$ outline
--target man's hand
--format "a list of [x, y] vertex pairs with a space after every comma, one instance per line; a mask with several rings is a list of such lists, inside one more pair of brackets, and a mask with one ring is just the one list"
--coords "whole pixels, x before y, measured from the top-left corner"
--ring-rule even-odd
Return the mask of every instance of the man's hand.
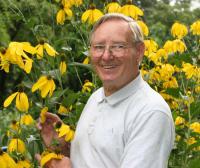
[[[45, 145], [48, 149], [55, 150], [61, 150], [58, 152], [60, 152], [66, 156], [69, 156], [70, 152], [70, 143], [68, 143], [63, 139], [65, 138], [58, 138], [58, 134], [55, 130], [54, 125], [58, 122], [62, 122], [62, 121], [57, 115], [47, 112], [45, 115], [46, 119], [44, 123], [41, 123], [39, 119], [39, 124], [38, 122], [37, 127], [41, 132], [41, 136], [43, 140]], [[52, 145], [53, 140], [54, 141], [58, 141], [58, 146], [56, 146]]]
[[[60, 159], [62, 160], [54, 159], [51, 160], [45, 164], [45, 168], [71, 168], [72, 166], [71, 167], [71, 162], [69, 158], [67, 157], [63, 157], [65, 158]], [[35, 157], [38, 161], [40, 164], [41, 156], [38, 154], [36, 154]]]

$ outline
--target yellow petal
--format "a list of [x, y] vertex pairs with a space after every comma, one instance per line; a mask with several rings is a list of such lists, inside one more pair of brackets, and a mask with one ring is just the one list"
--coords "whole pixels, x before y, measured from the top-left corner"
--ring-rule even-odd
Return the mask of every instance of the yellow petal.
[[48, 55], [52, 56], [56, 56], [54, 55], [58, 54], [54, 48], [47, 43], [46, 44], [45, 42], [44, 47]]
[[31, 43], [26, 42], [22, 42], [23, 46], [23, 50], [33, 55], [34, 54], [36, 53], [36, 49], [29, 44]]
[[51, 84], [49, 80], [48, 79], [47, 83], [40, 88], [41, 92], [42, 99], [43, 98], [45, 98], [50, 90], [51, 88]]
[[49, 153], [44, 156], [42, 156], [41, 161], [40, 163], [42, 167], [48, 162], [52, 159], [61, 159], [65, 156], [58, 154], [53, 153]]
[[55, 91], [56, 86], [53, 80], [50, 81], [51, 85], [49, 96], [50, 98], [52, 96], [54, 89]]
[[63, 25], [65, 20], [65, 12], [62, 8], [61, 10], [59, 10], [56, 16], [57, 24], [59, 24]]
[[91, 14], [92, 10], [88, 10], [86, 11], [82, 14], [82, 15], [81, 19], [84, 24], [88, 19]]
[[25, 63], [24, 68], [25, 72], [29, 74], [32, 68], [32, 62], [34, 61], [30, 60], [25, 60]]
[[8, 107], [11, 103], [15, 97], [19, 92], [16, 92], [14, 93], [7, 98], [4, 102], [4, 107]]
[[67, 142], [71, 141], [73, 139], [74, 135], [74, 131], [72, 130], [71, 129], [67, 135], [66, 134], [65, 141]]
[[[28, 99], [27, 95], [23, 92], [20, 93], [16, 96], [19, 97], [19, 104], [20, 110], [25, 112], [28, 111], [29, 105]], [[17, 97], [16, 100], [17, 102]]]
[[34, 92], [38, 89], [40, 88], [48, 82], [46, 81], [48, 81], [46, 76], [41, 76], [37, 82], [32, 86], [32, 92]]
[[43, 57], [43, 52], [44, 46], [40, 44], [39, 44], [35, 47], [36, 49], [37, 58], [40, 59]]

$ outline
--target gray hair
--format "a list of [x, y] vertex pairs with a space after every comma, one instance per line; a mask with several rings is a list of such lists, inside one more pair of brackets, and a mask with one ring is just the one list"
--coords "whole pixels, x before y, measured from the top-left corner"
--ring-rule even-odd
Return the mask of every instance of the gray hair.
[[139, 42], [143, 43], [144, 42], [144, 38], [143, 33], [140, 27], [136, 21], [129, 17], [122, 14], [116, 13], [109, 13], [107, 14], [106, 14], [99, 19], [94, 25], [89, 37], [90, 43], [91, 45], [91, 41], [93, 33], [94, 33], [101, 24], [107, 21], [112, 20], [123, 20], [127, 22], [131, 30], [132, 36], [132, 40], [133, 44], [136, 43], [141, 43]]

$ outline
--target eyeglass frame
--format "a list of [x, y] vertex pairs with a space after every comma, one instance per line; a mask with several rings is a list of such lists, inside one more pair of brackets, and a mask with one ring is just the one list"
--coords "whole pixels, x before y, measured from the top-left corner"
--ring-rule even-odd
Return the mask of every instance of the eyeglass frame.
[[[134, 45], [130, 45], [127, 43], [115, 43], [110, 45], [100, 44], [91, 44], [90, 46], [91, 52], [95, 52], [94, 49], [95, 45], [97, 47], [102, 47], [104, 48], [100, 48], [98, 49], [103, 51], [95, 51], [100, 53], [97, 53], [100, 55], [96, 56], [95, 54], [91, 54], [94, 56], [92, 57], [98, 58], [102, 56], [105, 52], [107, 50], [111, 53], [116, 57], [121, 57], [124, 55], [121, 53], [125, 51], [125, 49], [132, 48], [133, 46]], [[117, 52], [121, 52], [120, 54]], [[121, 47], [123, 48], [118, 48]]]

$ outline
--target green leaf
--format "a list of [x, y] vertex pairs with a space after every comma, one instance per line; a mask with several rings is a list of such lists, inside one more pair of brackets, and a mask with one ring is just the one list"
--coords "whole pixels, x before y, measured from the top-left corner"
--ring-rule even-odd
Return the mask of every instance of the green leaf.
[[196, 101], [198, 102], [193, 102], [190, 107], [191, 115], [192, 113], [193, 118], [196, 117], [198, 117], [200, 113], [200, 101]]
[[200, 164], [200, 158], [196, 158], [194, 159], [189, 162], [189, 166], [187, 167], [192, 168], [199, 168]]
[[180, 94], [180, 89], [178, 88], [168, 88], [165, 92], [170, 95], [176, 98], [178, 98]]

